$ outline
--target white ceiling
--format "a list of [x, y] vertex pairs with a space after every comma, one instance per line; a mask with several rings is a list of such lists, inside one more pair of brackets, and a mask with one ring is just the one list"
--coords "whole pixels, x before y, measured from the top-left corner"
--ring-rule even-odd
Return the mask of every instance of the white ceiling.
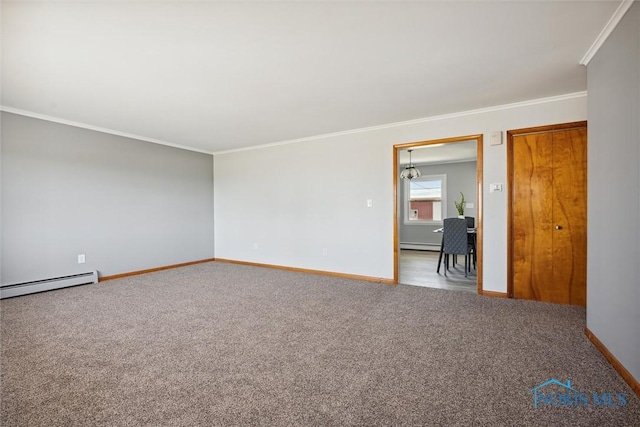
[[95, 1], [23, 1], [2, 1], [2, 106], [7, 111], [20, 111], [132, 135], [209, 152], [266, 144], [587, 90], [586, 71], [579, 63], [622, 2], [618, 1], [453, 1], [259, 2]]

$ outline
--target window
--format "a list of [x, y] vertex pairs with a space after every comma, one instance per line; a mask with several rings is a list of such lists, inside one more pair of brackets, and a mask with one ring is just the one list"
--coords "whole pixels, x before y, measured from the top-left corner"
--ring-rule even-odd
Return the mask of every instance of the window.
[[405, 216], [404, 220], [405, 224], [426, 223], [441, 223], [442, 219], [446, 217], [446, 175], [424, 175], [415, 179], [405, 181]]

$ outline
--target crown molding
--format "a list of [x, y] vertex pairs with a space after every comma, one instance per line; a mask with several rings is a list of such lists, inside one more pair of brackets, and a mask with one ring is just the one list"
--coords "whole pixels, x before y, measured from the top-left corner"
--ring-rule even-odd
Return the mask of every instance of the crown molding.
[[612, 16], [591, 46], [579, 63], [581, 65], [587, 66], [591, 60], [595, 55], [616, 27], [629, 8], [631, 7], [635, 0], [623, 0], [622, 2]]
[[0, 105], [0, 111], [37, 119], [94, 131], [147, 142], [168, 146], [185, 150], [203, 153], [212, 155], [212, 152], [199, 149], [183, 145], [172, 143], [165, 141], [110, 129], [92, 125], [51, 116], [32, 112], [11, 107]]
[[461, 117], [530, 106], [580, 98], [587, 96], [587, 91], [525, 101], [453, 113], [406, 121], [349, 130], [271, 143], [215, 152], [208, 151], [156, 139], [100, 127], [41, 114], [6, 106], [0, 104], [0, 111], [76, 127], [105, 133], [132, 139], [168, 146], [181, 149], [213, 155], [227, 154], [232, 153], [292, 144], [312, 141], [341, 136], [387, 129], [442, 120], [446, 120]]
[[587, 91], [568, 94], [531, 100], [508, 104], [471, 110], [455, 113], [441, 115], [418, 119], [368, 127], [319, 135], [308, 137], [240, 148], [214, 152], [212, 154], [216, 155], [232, 153], [272, 147], [297, 143], [313, 141], [322, 139], [393, 128], [410, 125], [462, 117], [466, 116], [524, 107], [585, 97], [587, 96]]

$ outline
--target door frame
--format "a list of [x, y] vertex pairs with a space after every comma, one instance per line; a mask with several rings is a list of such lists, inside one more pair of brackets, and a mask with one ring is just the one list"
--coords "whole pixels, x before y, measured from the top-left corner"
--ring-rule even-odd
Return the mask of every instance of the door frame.
[[476, 167], [477, 171], [476, 178], [476, 216], [477, 236], [476, 234], [478, 252], [477, 257], [477, 293], [482, 295], [482, 263], [483, 255], [482, 244], [483, 240], [482, 225], [482, 215], [483, 205], [482, 200], [483, 190], [483, 134], [475, 134], [464, 136], [397, 144], [393, 146], [393, 196], [394, 200], [393, 204], [394, 208], [393, 244], [394, 272], [393, 284], [398, 284], [399, 278], [399, 239], [400, 219], [398, 214], [399, 206], [399, 195], [398, 188], [400, 180], [399, 173], [399, 151], [411, 148], [430, 145], [452, 143], [475, 140], [477, 148], [476, 157]]
[[507, 195], [507, 298], [514, 298], [514, 289], [513, 276], [514, 272], [513, 263], [513, 257], [514, 243], [513, 238], [514, 234], [513, 229], [513, 207], [514, 199], [513, 195], [514, 181], [514, 166], [513, 162], [514, 148], [514, 137], [525, 134], [554, 132], [583, 127], [587, 127], [587, 121], [572, 122], [510, 130], [507, 131], [507, 186], [508, 190]]

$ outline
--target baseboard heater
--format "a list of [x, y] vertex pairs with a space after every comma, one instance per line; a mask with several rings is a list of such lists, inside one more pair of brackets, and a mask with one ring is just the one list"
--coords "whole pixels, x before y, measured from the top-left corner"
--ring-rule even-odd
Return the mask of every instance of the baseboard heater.
[[24, 295], [39, 292], [62, 288], [72, 286], [87, 284], [93, 284], [98, 283], [98, 272], [94, 270], [89, 272], [39, 280], [4, 285], [0, 286], [0, 299]]
[[433, 243], [411, 242], [399, 242], [400, 249], [426, 250], [431, 251], [440, 251], [441, 243]]

